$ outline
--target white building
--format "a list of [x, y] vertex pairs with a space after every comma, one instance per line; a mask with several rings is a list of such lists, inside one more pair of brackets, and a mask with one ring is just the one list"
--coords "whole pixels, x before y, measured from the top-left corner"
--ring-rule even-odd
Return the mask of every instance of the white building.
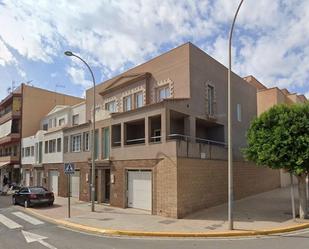
[[64, 149], [64, 139], [63, 132], [64, 128], [70, 127], [86, 123], [85, 113], [86, 109], [85, 102], [72, 106], [57, 105], [41, 120], [41, 129], [35, 135], [28, 137], [22, 139], [22, 157], [21, 159], [23, 180], [22, 182], [25, 186], [34, 185], [40, 186], [45, 185], [57, 194], [58, 190], [58, 173], [53, 172], [52, 169], [49, 169], [49, 165], [63, 163], [64, 161], [63, 153]]

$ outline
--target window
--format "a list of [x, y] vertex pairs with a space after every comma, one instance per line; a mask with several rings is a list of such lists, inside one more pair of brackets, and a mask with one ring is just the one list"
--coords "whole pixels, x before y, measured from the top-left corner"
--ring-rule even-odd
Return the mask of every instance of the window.
[[123, 98], [123, 109], [124, 113], [126, 111], [130, 111], [132, 108], [132, 95], [130, 95]]
[[77, 114], [75, 115], [73, 115], [72, 120], [72, 124], [74, 125], [78, 125], [79, 123], [79, 115]]
[[56, 139], [52, 139], [54, 140], [49, 140], [49, 151], [48, 149], [49, 153], [53, 153], [56, 152]]
[[170, 90], [169, 86], [163, 86], [165, 87], [158, 88], [157, 97], [157, 101], [159, 102], [165, 99], [170, 97]]
[[61, 138], [58, 138], [57, 141], [57, 152], [61, 152]]
[[66, 119], [62, 118], [58, 120], [58, 124], [59, 126], [63, 126], [65, 124], [65, 120]]
[[22, 157], [24, 157], [25, 153], [25, 149], [23, 147], [22, 149]]
[[45, 141], [44, 150], [46, 155], [48, 152], [48, 141]]
[[137, 92], [139, 93], [135, 93], [135, 108], [139, 108], [143, 106], [144, 104], [143, 96], [143, 92]]
[[89, 138], [89, 132], [84, 132], [83, 135], [83, 143], [84, 141], [83, 147], [84, 151], [89, 151], [89, 147], [90, 143]]
[[110, 112], [116, 112], [116, 101], [111, 101], [105, 104], [105, 110], [108, 110]]
[[31, 146], [31, 155], [33, 158], [34, 154], [34, 146]]
[[51, 128], [52, 128], [52, 121], [54, 120], [50, 119], [49, 119], [48, 123], [48, 127]]
[[43, 130], [46, 131], [48, 130], [48, 123], [44, 123], [46, 124], [43, 124]]
[[80, 152], [81, 150], [81, 134], [77, 134], [79, 135], [72, 135], [71, 139], [72, 143], [71, 145], [72, 147], [72, 152]]
[[25, 150], [25, 157], [29, 157], [30, 155], [30, 147], [26, 147]]
[[208, 93], [207, 93], [208, 95], [208, 114], [210, 115], [214, 115], [214, 87], [209, 85], [208, 84], [208, 89], [207, 87]]
[[237, 104], [237, 121], [240, 122], [242, 121], [242, 115], [241, 104]]

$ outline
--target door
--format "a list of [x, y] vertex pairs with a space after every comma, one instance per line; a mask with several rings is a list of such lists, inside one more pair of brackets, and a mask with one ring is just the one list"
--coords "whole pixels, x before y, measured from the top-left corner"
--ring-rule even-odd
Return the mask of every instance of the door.
[[30, 171], [25, 171], [25, 186], [28, 187], [30, 186]]
[[72, 175], [71, 176], [71, 196], [74, 197], [79, 198], [80, 190], [80, 171], [74, 171], [76, 172]]
[[50, 171], [49, 172], [49, 190], [53, 192], [56, 197], [58, 194], [58, 171], [56, 170], [52, 170]]
[[141, 209], [152, 211], [152, 175], [151, 171], [128, 171], [128, 207], [129, 207]]
[[42, 178], [43, 174], [41, 170], [37, 170], [36, 173], [36, 186], [43, 186], [43, 183]]
[[105, 203], [109, 203], [110, 201], [110, 169], [106, 169], [105, 172], [105, 196], [104, 201]]

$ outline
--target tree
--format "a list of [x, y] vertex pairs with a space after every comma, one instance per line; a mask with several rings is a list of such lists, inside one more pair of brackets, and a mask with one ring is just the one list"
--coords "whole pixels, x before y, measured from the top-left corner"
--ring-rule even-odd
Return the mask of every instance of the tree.
[[299, 203], [299, 214], [302, 219], [307, 218], [306, 175], [308, 175], [309, 169], [309, 102], [305, 104], [283, 105], [277, 105], [262, 114], [252, 122], [247, 134], [247, 138], [248, 146], [244, 150], [245, 157], [249, 160], [254, 162], [259, 166], [267, 166], [273, 169], [283, 169], [297, 176], [298, 181]]

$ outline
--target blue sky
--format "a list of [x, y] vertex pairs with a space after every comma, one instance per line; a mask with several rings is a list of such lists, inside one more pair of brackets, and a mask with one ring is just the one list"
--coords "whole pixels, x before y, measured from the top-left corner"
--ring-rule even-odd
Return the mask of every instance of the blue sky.
[[[127, 0], [115, 1], [111, 0], [73, 1], [56, 0], [52, 1], [38, 1], [34, 0], [22, 1], [0, 0], [0, 87], [0, 99], [6, 96], [7, 90], [14, 80], [16, 86], [22, 82], [30, 81], [32, 85], [83, 97], [85, 89], [91, 87], [90, 75], [80, 62], [62, 55], [65, 50], [71, 50], [80, 55], [88, 62], [94, 70], [97, 83], [106, 79], [184, 43], [190, 41], [225, 65], [227, 61], [227, 37], [230, 24], [239, 0], [161, 0]], [[233, 70], [241, 76], [254, 75], [267, 86], [277, 86], [309, 96], [309, 1], [303, 0], [245, 0], [237, 21], [233, 44]]]

